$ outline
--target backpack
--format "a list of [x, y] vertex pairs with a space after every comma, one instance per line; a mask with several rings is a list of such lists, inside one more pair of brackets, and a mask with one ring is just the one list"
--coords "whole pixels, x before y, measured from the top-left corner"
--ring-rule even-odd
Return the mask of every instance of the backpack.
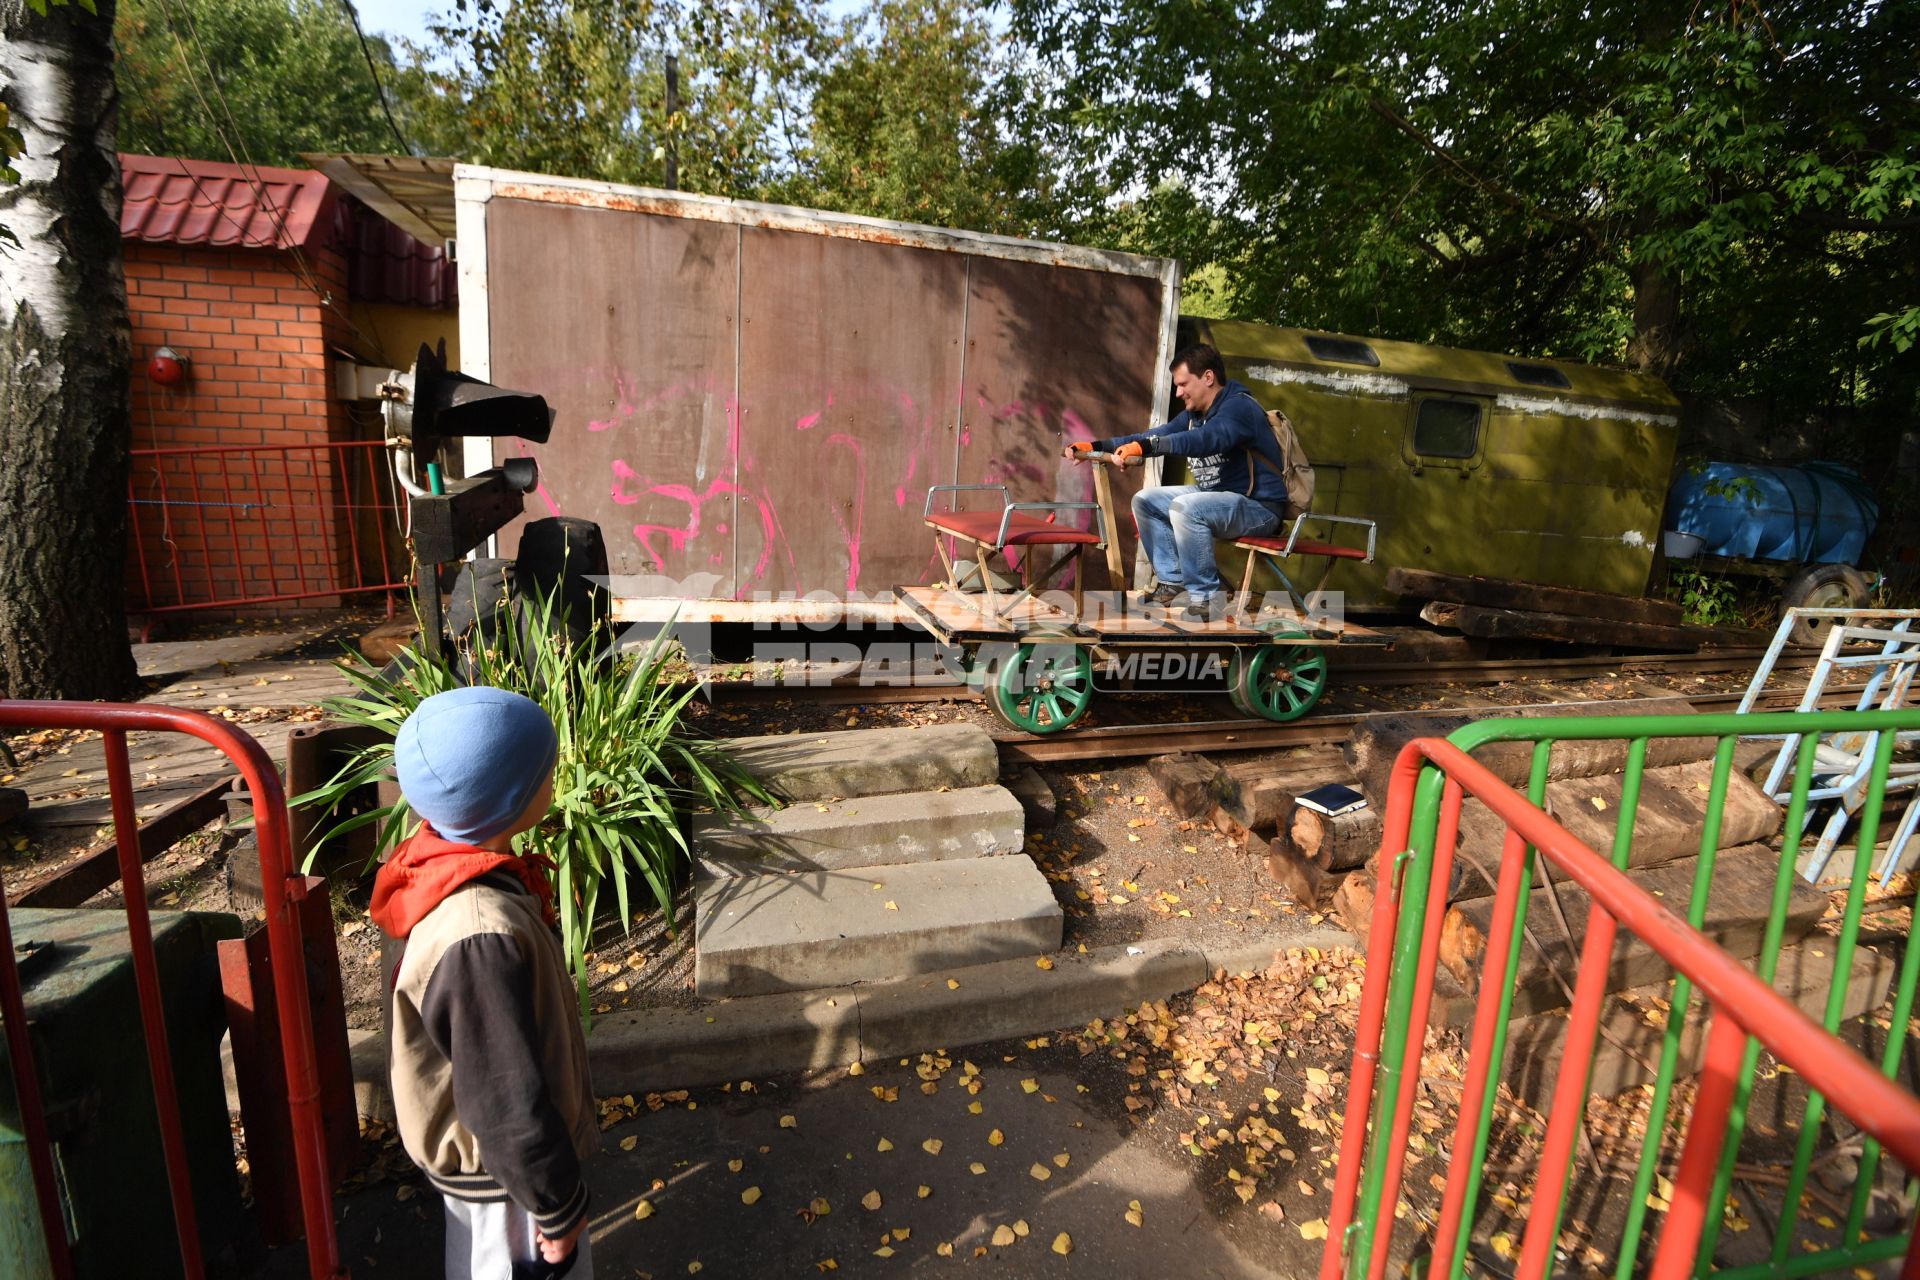
[[1250, 448], [1249, 453], [1256, 462], [1281, 476], [1284, 482], [1289, 506], [1303, 512], [1311, 509], [1315, 488], [1314, 471], [1302, 449], [1289, 419], [1278, 410], [1268, 410], [1265, 415], [1285, 469], [1278, 468], [1256, 449]]

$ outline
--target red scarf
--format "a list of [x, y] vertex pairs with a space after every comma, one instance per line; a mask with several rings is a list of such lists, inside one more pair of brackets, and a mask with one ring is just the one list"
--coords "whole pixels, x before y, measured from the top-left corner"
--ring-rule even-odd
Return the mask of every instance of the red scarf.
[[424, 822], [414, 836], [403, 842], [376, 874], [370, 908], [371, 919], [390, 937], [405, 938], [415, 925], [453, 892], [473, 880], [499, 869], [513, 873], [540, 902], [550, 923], [554, 918], [551, 859], [536, 854], [523, 857], [495, 852], [471, 844], [446, 840]]

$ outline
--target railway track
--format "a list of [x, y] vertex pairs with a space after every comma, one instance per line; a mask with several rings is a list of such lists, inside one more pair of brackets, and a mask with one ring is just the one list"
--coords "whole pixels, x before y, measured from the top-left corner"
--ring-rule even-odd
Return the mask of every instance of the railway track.
[[[1282, 749], [1343, 742], [1363, 716], [1394, 709], [1494, 716], [1541, 704], [1537, 701], [1496, 706], [1471, 695], [1449, 697], [1448, 687], [1573, 682], [1616, 676], [1743, 676], [1753, 671], [1764, 651], [1741, 648], [1688, 654], [1521, 659], [1340, 662], [1329, 666], [1330, 686], [1353, 691], [1418, 687], [1434, 695], [1437, 705], [1397, 708], [1381, 698], [1362, 709], [1321, 712], [1289, 724], [1239, 718], [1106, 724], [1047, 737], [995, 732], [1002, 755], [1010, 763], [1072, 763], [1147, 757], [1177, 750], [1220, 752]], [[912, 685], [864, 685], [857, 674], [809, 684], [714, 683], [716, 702], [742, 704], [793, 702], [812, 705], [879, 705], [976, 699], [960, 680], [919, 676]], [[1740, 692], [1671, 690], [1667, 696], [1684, 697], [1702, 712], [1735, 710]], [[1822, 705], [1851, 707], [1858, 698], [1858, 685], [1832, 690]], [[1762, 695], [1761, 709], [1783, 710], [1797, 703], [1797, 692]], [[1811, 668], [1816, 656], [1810, 653], [1783, 655], [1775, 669]], [[1105, 703], [1108, 716], [1127, 714], [1127, 700], [1114, 697]], [[1205, 694], [1209, 704], [1225, 698]]]
[[[1144, 757], [1175, 751], [1212, 752], [1283, 749], [1345, 742], [1362, 717], [1378, 713], [1372, 711], [1315, 715], [1287, 724], [1245, 719], [1167, 724], [1102, 726], [1045, 738], [1010, 734], [995, 737], [1003, 760], [1027, 763], [1068, 763]], [[1701, 713], [1735, 711], [1742, 694], [1717, 692], [1692, 695], [1676, 692], [1670, 696], [1687, 698]], [[1507, 706], [1434, 706], [1423, 710], [1435, 714], [1470, 712], [1484, 718], [1543, 705], [1532, 703]], [[1821, 700], [1822, 709], [1852, 709], [1864, 685], [1835, 688]], [[1788, 710], [1797, 704], [1797, 694], [1762, 695], [1756, 710]], [[1572, 714], [1580, 704], [1567, 704]]]
[[[1329, 686], [1380, 688], [1584, 679], [1612, 673], [1723, 675], [1750, 674], [1764, 650], [1742, 648], [1690, 654], [1646, 655], [1632, 657], [1592, 656], [1527, 659], [1447, 659], [1427, 661], [1334, 661], [1329, 664]], [[826, 705], [852, 703], [879, 705], [965, 699], [973, 696], [959, 679], [916, 673], [912, 684], [864, 684], [858, 672], [825, 677], [816, 672], [813, 683], [755, 683], [717, 679], [711, 684], [716, 701], [744, 704], [797, 701]], [[1817, 659], [1815, 654], [1785, 654], [1776, 664], [1776, 670], [1809, 669]]]

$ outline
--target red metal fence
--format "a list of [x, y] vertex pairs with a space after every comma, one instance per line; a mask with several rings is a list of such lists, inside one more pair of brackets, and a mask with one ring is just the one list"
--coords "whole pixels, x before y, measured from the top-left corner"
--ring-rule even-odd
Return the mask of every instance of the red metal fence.
[[[1805, 817], [1805, 797], [1820, 731], [1870, 734], [1876, 764], [1860, 836], [1854, 889], [1863, 888], [1895, 734], [1920, 727], [1914, 715], [1870, 712], [1790, 716], [1636, 718], [1482, 723], [1456, 734], [1460, 744], [1424, 738], [1407, 745], [1393, 771], [1341, 1150], [1319, 1280], [1385, 1275], [1399, 1209], [1453, 864], [1465, 798], [1481, 800], [1506, 826], [1457, 1122], [1445, 1168], [1441, 1208], [1419, 1269], [1422, 1276], [1463, 1276], [1507, 1028], [1535, 853], [1591, 899], [1567, 1031], [1514, 1275], [1531, 1279], [1556, 1270], [1555, 1258], [1619, 928], [1623, 927], [1669, 964], [1676, 974], [1666, 1047], [1642, 1153], [1641, 1182], [1649, 1182], [1666, 1133], [1663, 1101], [1674, 1079], [1673, 1047], [1693, 993], [1709, 1006], [1706, 1053], [1648, 1275], [1653, 1280], [1708, 1274], [1760, 1047], [1803, 1080], [1810, 1093], [1770, 1260], [1728, 1274], [1799, 1276], [1905, 1255], [1903, 1276], [1920, 1276], [1920, 1237], [1908, 1231], [1872, 1241], [1862, 1235], [1862, 1221], [1882, 1148], [1910, 1172], [1920, 1171], [1920, 1100], [1896, 1082], [1916, 985], [1916, 951], [1908, 940], [1885, 1060], [1876, 1066], [1837, 1036], [1839, 983], [1822, 1026], [1773, 988], [1770, 954], [1756, 975], [1629, 877], [1624, 870], [1649, 738], [1706, 733], [1719, 739], [1702, 848], [1715, 847], [1737, 733], [1803, 732], [1795, 797], [1789, 808], [1775, 912], [1782, 914]], [[1617, 738], [1632, 744], [1612, 862], [1576, 838], [1538, 806], [1553, 740]], [[1845, 1237], [1836, 1249], [1789, 1258], [1787, 1247], [1823, 1110], [1841, 1110], [1866, 1136]], [[1532, 799], [1524, 797], [1463, 749], [1501, 738], [1535, 742]], [[1646, 1188], [1636, 1183], [1613, 1273], [1635, 1275]], [[1862, 907], [1858, 892], [1848, 898], [1836, 974], [1845, 974]], [[1702, 882], [1711, 883], [1711, 856], [1703, 854]], [[1778, 953], [1777, 919], [1766, 946]]]
[[[42, 701], [0, 701], [0, 727], [90, 729], [102, 733], [136, 984], [183, 1271], [190, 1278], [205, 1274], [146, 897], [127, 741], [130, 730], [188, 733], [222, 750], [243, 778], [253, 799], [271, 967], [276, 998], [302, 1218], [312, 1277], [342, 1277], [331, 1207], [331, 1185], [298, 909], [310, 885], [293, 867], [287, 809], [278, 772], [260, 745], [247, 733], [201, 713], [151, 706]], [[57, 1278], [75, 1273], [40, 1083], [36, 1073], [8, 912], [0, 895], [0, 1006], [48, 1255]]]
[[403, 509], [380, 440], [307, 444], [176, 447], [132, 450], [129, 483], [129, 612], [148, 615], [306, 601], [324, 604], [357, 593], [406, 591], [411, 567], [402, 529]]

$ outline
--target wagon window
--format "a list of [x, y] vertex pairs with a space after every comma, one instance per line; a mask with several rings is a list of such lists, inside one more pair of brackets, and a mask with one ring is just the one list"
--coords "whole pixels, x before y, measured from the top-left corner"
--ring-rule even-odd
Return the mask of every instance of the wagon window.
[[1420, 403], [1415, 427], [1414, 450], [1417, 454], [1451, 458], [1469, 458], [1475, 455], [1482, 408], [1472, 400], [1428, 399]]
[[1506, 366], [1511, 376], [1520, 383], [1535, 386], [1570, 389], [1570, 382], [1562, 371], [1549, 365], [1508, 361]]
[[1309, 350], [1317, 359], [1376, 367], [1381, 363], [1377, 355], [1368, 344], [1356, 340], [1317, 335], [1309, 335], [1304, 339]]

